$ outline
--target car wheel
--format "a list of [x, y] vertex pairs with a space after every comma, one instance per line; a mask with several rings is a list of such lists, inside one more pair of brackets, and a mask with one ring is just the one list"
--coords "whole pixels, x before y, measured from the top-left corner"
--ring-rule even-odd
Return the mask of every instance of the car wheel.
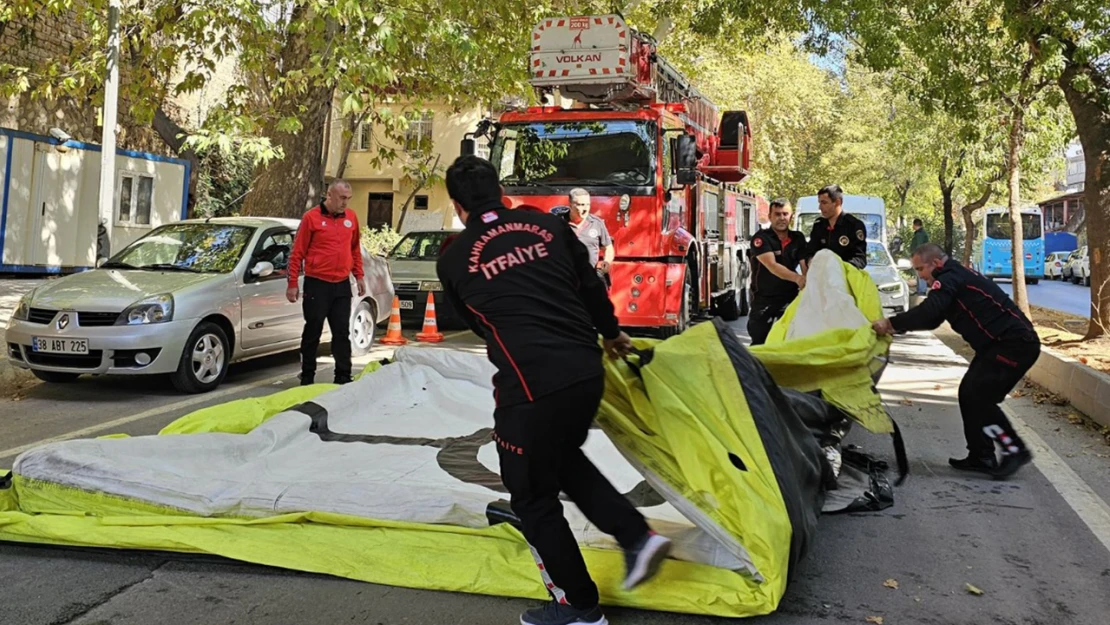
[[72, 383], [76, 381], [80, 374], [75, 373], [35, 370], [33, 368], [32, 372], [34, 376], [43, 381], [49, 383], [61, 384]]
[[353, 356], [364, 356], [372, 350], [376, 327], [373, 307], [369, 301], [363, 300], [353, 309], [350, 325], [350, 339]]
[[171, 382], [180, 391], [193, 394], [208, 392], [216, 388], [225, 377], [229, 366], [230, 354], [228, 340], [224, 331], [216, 324], [209, 322], [203, 322], [194, 329], [184, 347], [177, 371], [171, 374]]
[[1032, 285], [1036, 285], [1039, 283], [1039, 279], [1035, 278], [1033, 278], [1029, 280], [1029, 284]]
[[1083, 285], [1089, 287], [1091, 284], [1091, 279], [1089, 275], [1083, 279]]

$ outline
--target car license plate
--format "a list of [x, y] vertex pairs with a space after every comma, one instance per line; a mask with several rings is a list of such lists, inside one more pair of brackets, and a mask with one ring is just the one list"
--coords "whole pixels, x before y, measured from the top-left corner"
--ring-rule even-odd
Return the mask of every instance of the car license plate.
[[399, 305], [400, 309], [404, 309], [411, 310], [414, 308], [414, 302], [411, 300], [399, 300]]
[[43, 353], [68, 354], [88, 354], [89, 350], [88, 345], [88, 339], [58, 338], [50, 338], [32, 337], [32, 348], [34, 352]]

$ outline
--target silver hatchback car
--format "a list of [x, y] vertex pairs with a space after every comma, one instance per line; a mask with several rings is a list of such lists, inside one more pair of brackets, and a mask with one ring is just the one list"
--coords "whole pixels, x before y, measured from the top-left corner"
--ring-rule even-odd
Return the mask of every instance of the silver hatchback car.
[[[159, 227], [125, 248], [99, 268], [52, 281], [23, 296], [9, 322], [6, 335], [8, 357], [13, 365], [27, 369], [46, 382], [71, 382], [82, 374], [168, 374], [179, 391], [194, 393], [211, 391], [222, 382], [231, 363], [299, 348], [303, 322], [302, 304], [286, 301], [287, 267], [299, 221], [290, 219], [237, 217], [182, 221]], [[353, 354], [362, 355], [371, 349], [377, 323], [388, 319], [394, 291], [385, 259], [362, 252], [367, 296], [359, 298], [352, 281], [351, 337]], [[330, 339], [326, 325], [322, 340]]]

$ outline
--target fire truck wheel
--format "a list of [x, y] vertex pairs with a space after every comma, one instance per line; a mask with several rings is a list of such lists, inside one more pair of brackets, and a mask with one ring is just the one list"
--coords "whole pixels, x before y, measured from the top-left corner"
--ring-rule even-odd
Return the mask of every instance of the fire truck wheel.
[[720, 295], [717, 300], [715, 310], [716, 315], [725, 321], [736, 321], [741, 315], [741, 311], [742, 305], [741, 301], [743, 289], [734, 289], [731, 291]]

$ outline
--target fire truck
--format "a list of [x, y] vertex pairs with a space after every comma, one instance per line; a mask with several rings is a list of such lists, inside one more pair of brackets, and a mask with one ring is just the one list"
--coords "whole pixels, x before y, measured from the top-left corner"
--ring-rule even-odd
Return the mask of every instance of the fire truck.
[[751, 129], [745, 111], [722, 112], [657, 52], [656, 40], [631, 28], [617, 15], [545, 18], [532, 29], [529, 79], [542, 105], [503, 112], [497, 120], [487, 119], [462, 141], [462, 153], [475, 154], [479, 137], [488, 139], [489, 159], [498, 170], [509, 207], [531, 206], [547, 212], [568, 212], [570, 191], [580, 187], [591, 194], [591, 213], [603, 219], [615, 244], [615, 259], [610, 268], [611, 295], [621, 326], [631, 333], [657, 333], [667, 336], [683, 332], [694, 320], [712, 314], [731, 321], [747, 313], [750, 264], [746, 248], [757, 221], [758, 196], [739, 187], [750, 174]]

